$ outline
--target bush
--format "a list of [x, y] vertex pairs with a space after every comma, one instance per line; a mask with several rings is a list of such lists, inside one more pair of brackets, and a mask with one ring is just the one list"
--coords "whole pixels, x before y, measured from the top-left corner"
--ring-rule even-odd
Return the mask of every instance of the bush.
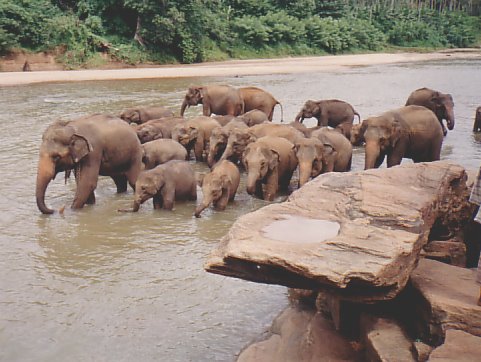
[[430, 46], [439, 47], [445, 45], [444, 39], [440, 35], [437, 29], [428, 23], [420, 21], [413, 21], [401, 20], [394, 22], [393, 27], [388, 31], [389, 42], [395, 45], [404, 46]]

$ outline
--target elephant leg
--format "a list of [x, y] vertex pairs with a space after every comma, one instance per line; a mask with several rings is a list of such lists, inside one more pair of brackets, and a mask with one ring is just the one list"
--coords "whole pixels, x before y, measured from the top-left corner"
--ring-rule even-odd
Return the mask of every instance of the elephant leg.
[[114, 175], [116, 176], [111, 176], [111, 177], [116, 185], [117, 189], [117, 193], [123, 193], [127, 191], [127, 177], [124, 175]]
[[78, 173], [77, 187], [75, 196], [71, 206], [72, 209], [78, 209], [83, 207], [87, 202], [96, 188], [98, 179], [98, 167], [88, 165], [81, 168]]
[[162, 209], [163, 205], [163, 200], [161, 195], [154, 195], [153, 198], [153, 208], [156, 210]]
[[[387, 159], [387, 167], [389, 168], [400, 164], [402, 160], [402, 156], [399, 152], [395, 152], [395, 149], [393, 153], [388, 154]], [[381, 161], [378, 166], [376, 161], [376, 168], [380, 166], [381, 165], [384, 158], [383, 156]]]
[[86, 202], [86, 204], [92, 205], [95, 204], [96, 200], [95, 196], [95, 192], [93, 190], [90, 195], [89, 196], [89, 197]]
[[229, 195], [227, 191], [228, 190], [223, 190], [223, 192], [220, 198], [214, 202], [214, 205], [215, 209], [222, 211], [225, 210], [229, 200]]
[[166, 190], [165, 189], [165, 185], [164, 188], [162, 191], [162, 195], [161, 195], [163, 202], [163, 209], [168, 210], [172, 210], [174, 205], [175, 195], [175, 190], [173, 190], [170, 192]]
[[133, 167], [128, 171], [125, 173], [126, 179], [127, 181], [134, 191], [135, 191], [135, 184], [139, 175], [141, 171], [141, 164], [137, 165], [139, 166]]
[[264, 198], [263, 185], [261, 181], [260, 180], [256, 182], [256, 187], [255, 194], [257, 198], [263, 199]]
[[267, 177], [266, 188], [264, 195], [264, 199], [268, 201], [273, 201], [277, 193], [279, 186], [279, 181], [277, 176], [277, 172], [273, 173]]

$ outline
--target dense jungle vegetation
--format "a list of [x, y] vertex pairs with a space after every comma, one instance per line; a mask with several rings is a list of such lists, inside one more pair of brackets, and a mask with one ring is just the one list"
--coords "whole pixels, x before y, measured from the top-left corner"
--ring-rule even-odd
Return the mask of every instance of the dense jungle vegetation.
[[30, 51], [55, 51], [63, 62], [72, 67], [91, 65], [100, 59], [99, 52], [108, 52], [114, 60], [135, 64], [143, 62], [171, 63], [176, 62], [190, 63], [231, 58], [244, 58], [353, 52], [382, 50], [392, 46], [430, 48], [449, 47], [465, 47], [479, 44], [481, 0], [296, 0], [45, 0], [0, 0], [0, 53], [4, 54], [18, 48]]

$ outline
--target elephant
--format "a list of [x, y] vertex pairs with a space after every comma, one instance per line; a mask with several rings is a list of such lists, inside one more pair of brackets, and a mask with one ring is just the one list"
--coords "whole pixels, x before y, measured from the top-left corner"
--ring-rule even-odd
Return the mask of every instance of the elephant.
[[229, 201], [233, 201], [239, 185], [240, 179], [240, 173], [236, 165], [229, 161], [224, 160], [219, 162], [215, 165], [210, 173], [206, 174], [200, 182], [202, 187], [203, 197], [202, 203], [198, 205], [195, 211], [195, 216], [200, 217], [201, 212], [208, 207], [212, 202], [216, 209], [221, 211], [225, 209]]
[[287, 124], [267, 123], [251, 126], [248, 132], [258, 138], [265, 136], [275, 136], [284, 138], [288, 140], [293, 143], [300, 139], [305, 138], [303, 133], [295, 128]]
[[316, 130], [321, 128], [320, 126], [308, 127], [310, 128], [307, 127], [303, 124], [299, 122], [293, 122], [295, 121], [291, 122], [288, 125], [296, 129], [304, 134], [304, 137], [308, 138], [311, 137], [312, 132]]
[[140, 142], [133, 128], [119, 118], [113, 116], [100, 114], [95, 114], [68, 121], [58, 121], [49, 126], [43, 134], [40, 147], [36, 186], [36, 200], [39, 210], [45, 214], [51, 214], [55, 211], [47, 207], [45, 203], [45, 193], [49, 183], [60, 172], [74, 170], [77, 184], [75, 196], [71, 206], [74, 210], [81, 208], [87, 203], [91, 204], [95, 203], [95, 196], [94, 191], [97, 185], [99, 175], [112, 177], [117, 187], [117, 192], [125, 192], [127, 188], [127, 181], [133, 188], [141, 170], [142, 160], [142, 150]]
[[215, 115], [211, 117], [218, 121], [221, 126], [225, 126], [226, 125], [236, 117], [232, 115]]
[[283, 109], [282, 104], [275, 99], [271, 94], [266, 91], [256, 87], [243, 87], [239, 88], [242, 98], [244, 102], [244, 111], [247, 112], [255, 109], [259, 110], [263, 112], [267, 115], [268, 120], [271, 122], [273, 118], [273, 114], [275, 106], [279, 104], [281, 111], [281, 123], [283, 120]]
[[186, 149], [179, 143], [171, 139], [158, 139], [146, 143], [142, 145], [143, 150], [143, 154], [142, 161], [145, 167], [143, 168], [146, 170], [151, 169], [159, 165], [171, 160], [186, 160], [188, 155]]
[[163, 118], [151, 120], [136, 127], [135, 128], [138, 137], [142, 144], [154, 140], [163, 138], [170, 139], [172, 135], [172, 131], [176, 125], [185, 123], [185, 119], [182, 117], [166, 117], [168, 118]]
[[172, 117], [174, 116], [173, 112], [164, 107], [161, 106], [157, 107], [145, 107], [131, 108], [124, 110], [119, 117], [128, 123], [132, 123], [141, 124], [153, 119], [168, 117]]
[[230, 133], [234, 130], [244, 130], [248, 128], [248, 127], [244, 122], [238, 121], [234, 119], [226, 125], [222, 127], [217, 127], [213, 129], [209, 139], [209, 150], [207, 160], [208, 167], [212, 167], [216, 161], [220, 159], [225, 150], [228, 140]]
[[314, 101], [312, 100], [307, 100], [302, 108], [295, 118], [295, 122], [302, 122], [304, 118], [316, 117], [318, 121], [316, 125], [325, 127], [328, 126], [339, 129], [349, 140], [350, 138], [350, 132], [354, 118], [357, 115], [360, 120], [359, 113], [354, 110], [353, 106], [346, 102], [335, 99], [331, 99], [327, 100]]
[[208, 86], [193, 86], [188, 89], [181, 106], [180, 115], [183, 116], [186, 108], [194, 105], [203, 104], [203, 116], [209, 116], [213, 113], [217, 115], [228, 115], [237, 116], [244, 113], [244, 102], [238, 89], [225, 85], [212, 85]]
[[473, 127], [473, 132], [481, 132], [481, 106], [480, 106], [476, 109], [475, 120]]
[[357, 124], [354, 124], [351, 129], [350, 141], [353, 146], [360, 146], [365, 142], [363, 134], [361, 134], [361, 127], [362, 127], [361, 123]]
[[407, 99], [405, 106], [414, 105], [423, 106], [434, 112], [442, 127], [443, 135], [447, 135], [447, 131], [443, 123], [443, 119], [445, 119], [449, 130], [453, 129], [455, 124], [454, 109], [454, 104], [452, 96], [450, 94], [446, 94], [427, 88], [421, 88], [412, 92]]
[[326, 158], [323, 164], [323, 168], [322, 173], [329, 172], [346, 172], [351, 169], [352, 161], [352, 156], [353, 150], [350, 142], [343, 134], [336, 130], [330, 129], [326, 127], [323, 127], [312, 132], [311, 137], [319, 139], [323, 145], [325, 150], [324, 154]]
[[187, 161], [177, 160], [171, 160], [152, 169], [141, 172], [135, 184], [135, 194], [132, 209], [119, 209], [120, 212], [138, 212], [141, 204], [153, 197], [153, 205], [154, 209], [159, 209], [172, 210], [174, 205], [174, 201], [185, 200], [190, 200], [195, 201], [197, 198], [197, 185], [194, 171], [191, 166]]
[[203, 116], [198, 116], [174, 127], [172, 134], [172, 139], [178, 142], [186, 148], [188, 156], [193, 148], [196, 161], [204, 161], [204, 151], [208, 151], [208, 145], [209, 139], [213, 130], [221, 125], [214, 118]]
[[295, 151], [299, 166], [299, 187], [301, 187], [308, 181], [310, 177], [316, 177], [325, 172], [333, 172], [335, 162], [337, 157], [337, 153], [330, 143], [325, 145], [317, 138], [305, 138], [297, 141], [295, 145]]
[[243, 122], [248, 126], [251, 127], [255, 125], [264, 123], [265, 122], [269, 122], [269, 120], [267, 116], [263, 111], [255, 109], [254, 109], [234, 118], [236, 119]]
[[[275, 197], [279, 189], [283, 190], [287, 190], [291, 180], [293, 173], [297, 166], [297, 160], [294, 149], [293, 143], [284, 138], [272, 136], [266, 136], [258, 139], [254, 142], [249, 144], [244, 151], [242, 158], [244, 166], [247, 171], [247, 180], [246, 184], [247, 192], [260, 198], [271, 202]], [[265, 190], [262, 188], [265, 183]]]
[[410, 105], [386, 112], [379, 116], [375, 117], [371, 117], [363, 121], [361, 127], [361, 132], [365, 140], [365, 169], [375, 168], [379, 167], [387, 155], [387, 167], [392, 167], [401, 163], [402, 158], [410, 158], [415, 162], [427, 162], [439, 160], [443, 139], [443, 133], [441, 125], [436, 116], [432, 111], [425, 107], [421, 106]]

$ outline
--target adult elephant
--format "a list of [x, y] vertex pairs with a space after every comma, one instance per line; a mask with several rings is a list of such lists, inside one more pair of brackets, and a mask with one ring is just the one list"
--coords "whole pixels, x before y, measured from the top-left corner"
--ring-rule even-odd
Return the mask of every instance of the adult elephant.
[[375, 117], [370, 117], [362, 122], [361, 131], [365, 141], [365, 169], [379, 167], [387, 155], [387, 167], [392, 167], [401, 163], [402, 158], [410, 158], [415, 162], [426, 162], [439, 160], [443, 138], [443, 133], [442, 128], [435, 114], [430, 110], [425, 107], [411, 105], [383, 113], [382, 115]]
[[263, 112], [267, 115], [269, 121], [272, 121], [274, 109], [277, 104], [281, 107], [281, 123], [283, 120], [283, 108], [281, 103], [277, 100], [268, 92], [260, 88], [250, 86], [252, 87], [243, 87], [239, 88], [242, 98], [244, 102], [244, 111], [247, 112], [255, 109], [259, 110]]
[[[280, 137], [267, 136], [260, 138], [247, 146], [242, 157], [245, 169], [247, 170], [247, 179], [246, 184], [247, 192], [260, 198], [265, 200], [272, 201], [275, 197], [279, 189], [283, 190], [287, 190], [293, 173], [297, 166], [297, 159], [294, 150], [294, 144], [287, 140]], [[262, 186], [265, 185], [265, 190]]]
[[452, 96], [449, 94], [445, 94], [425, 87], [416, 90], [411, 93], [406, 102], [405, 106], [414, 105], [423, 106], [434, 112], [442, 127], [443, 134], [446, 135], [447, 131], [443, 123], [445, 119], [449, 130], [453, 129], [455, 124], [454, 109], [454, 104]]
[[323, 168], [323, 172], [345, 172], [351, 170], [352, 160], [352, 146], [349, 140], [347, 139], [338, 131], [324, 127], [312, 132], [311, 137], [319, 139], [323, 145], [325, 149], [326, 160]]
[[172, 117], [174, 116], [173, 112], [166, 108], [161, 106], [157, 107], [144, 107], [130, 108], [125, 110], [121, 113], [120, 118], [129, 123], [133, 123], [140, 124], [144, 123], [150, 120], [166, 117]]
[[111, 176], [117, 187], [117, 192], [125, 192], [127, 188], [127, 181], [133, 188], [141, 170], [142, 160], [142, 150], [140, 142], [133, 128], [119, 118], [107, 115], [95, 114], [68, 122], [62, 121], [50, 125], [43, 134], [40, 150], [36, 186], [36, 199], [39, 210], [45, 214], [52, 214], [54, 211], [45, 205], [45, 193], [49, 183], [59, 172], [75, 170], [77, 185], [76, 192], [71, 208], [76, 209], [81, 208], [87, 203], [95, 203], [94, 191], [97, 185], [98, 175]]
[[323, 100], [317, 101], [311, 100], [307, 100], [295, 118], [295, 122], [301, 122], [306, 118], [316, 117], [317, 121], [317, 125], [324, 127], [328, 126], [339, 129], [341, 133], [345, 135], [347, 139], [350, 139], [350, 132], [353, 122], [355, 114], [360, 118], [359, 114], [354, 110], [353, 106], [348, 103], [347, 102], [335, 99], [330, 99], [328, 100]]
[[474, 125], [473, 126], [473, 132], [481, 132], [481, 106], [476, 109]]
[[200, 104], [203, 104], [203, 116], [209, 116], [212, 114], [221, 115], [229, 115], [236, 116], [244, 113], [244, 102], [239, 90], [233, 87], [225, 85], [211, 85], [209, 86], [195, 86], [189, 87], [182, 104], [180, 112], [180, 115], [183, 116], [186, 108]]

